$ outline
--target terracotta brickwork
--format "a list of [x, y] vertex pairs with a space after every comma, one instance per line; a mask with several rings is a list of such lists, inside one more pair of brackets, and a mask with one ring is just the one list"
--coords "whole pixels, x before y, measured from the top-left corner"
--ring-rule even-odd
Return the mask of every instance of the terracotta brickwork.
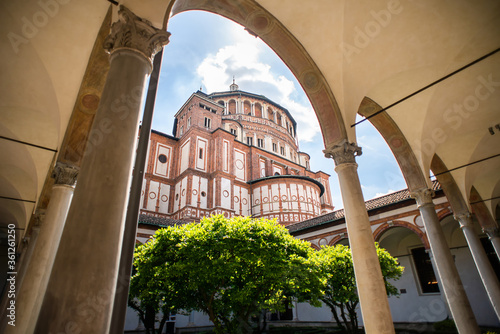
[[232, 91], [207, 95], [199, 91], [193, 94], [175, 115], [174, 136], [152, 131], [147, 168], [143, 187], [141, 214], [187, 221], [195, 221], [212, 214], [222, 214], [228, 217], [239, 215], [270, 218], [275, 218], [285, 225], [315, 217], [333, 210], [328, 173], [309, 171], [308, 154], [299, 151], [296, 135], [296, 124], [289, 112], [275, 103], [262, 96], [236, 90]]

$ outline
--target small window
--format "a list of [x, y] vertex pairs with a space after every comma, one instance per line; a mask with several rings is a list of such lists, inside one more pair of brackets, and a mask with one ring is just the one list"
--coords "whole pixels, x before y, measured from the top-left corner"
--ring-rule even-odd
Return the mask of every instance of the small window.
[[183, 134], [183, 126], [181, 126], [180, 129], [180, 136], [184, 135]]
[[439, 289], [437, 281], [432, 265], [431, 260], [429, 256], [424, 247], [419, 247], [411, 250], [412, 257], [415, 265], [416, 270], [422, 293], [438, 293]]
[[253, 145], [253, 137], [247, 137], [247, 144], [249, 145]]
[[231, 134], [236, 135], [236, 129], [232, 128], [230, 128], [230, 130]]
[[285, 155], [285, 148], [281, 146], [280, 149], [280, 151], [281, 155]]
[[272, 148], [274, 152], [277, 152], [277, 144], [276, 143], [272, 143]]
[[206, 117], [205, 118], [204, 126], [207, 128], [211, 128], [211, 119]]
[[158, 159], [161, 163], [165, 163], [167, 162], [167, 158], [166, 155], [162, 154], [160, 154], [158, 158]]
[[187, 121], [187, 127], [188, 129], [191, 125], [191, 117], [189, 117]]
[[257, 146], [261, 148], [265, 147], [264, 146], [264, 140], [260, 138], [258, 138], [257, 141]]
[[203, 150], [201, 147], [199, 150], [199, 159], [203, 159]]
[[202, 197], [206, 197], [206, 192], [202, 191], [201, 194]]

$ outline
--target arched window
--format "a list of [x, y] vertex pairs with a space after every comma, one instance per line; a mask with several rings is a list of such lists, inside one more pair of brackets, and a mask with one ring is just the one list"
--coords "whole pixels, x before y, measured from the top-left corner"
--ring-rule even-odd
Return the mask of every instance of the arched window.
[[272, 121], [273, 123], [274, 121], [274, 113], [272, 109], [270, 108], [268, 108], [268, 119]]
[[261, 104], [257, 103], [254, 106], [254, 112], [256, 117], [262, 117], [262, 108]]
[[228, 114], [236, 114], [236, 101], [234, 100], [230, 100], [228, 104]]
[[244, 101], [243, 106], [243, 113], [246, 115], [251, 115], [251, 105], [249, 101]]

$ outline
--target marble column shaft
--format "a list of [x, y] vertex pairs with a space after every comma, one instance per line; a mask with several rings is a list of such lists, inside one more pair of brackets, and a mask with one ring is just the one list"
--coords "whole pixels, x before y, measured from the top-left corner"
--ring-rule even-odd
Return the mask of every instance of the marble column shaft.
[[465, 291], [453, 259], [438, 218], [434, 205], [432, 201], [433, 191], [429, 189], [422, 189], [411, 193], [412, 197], [416, 199], [417, 205], [421, 215], [435, 263], [437, 271], [441, 281], [445, 297], [459, 333], [464, 334], [479, 334], [480, 331]]
[[475, 231], [470, 214], [459, 214], [454, 217], [458, 221], [463, 232], [482, 281], [492, 305], [498, 318], [500, 319], [500, 284], [496, 275], [491, 265], [479, 238]]
[[335, 170], [338, 175], [345, 212], [345, 216], [353, 262], [363, 322], [367, 334], [382, 334], [395, 332], [384, 281], [367, 212], [357, 171], [357, 165], [354, 157], [361, 155], [361, 149], [353, 143], [344, 142], [339, 145], [335, 145], [325, 150], [325, 156], [334, 159], [336, 166]]
[[106, 49], [110, 54], [110, 68], [102, 94], [101, 100], [89, 135], [93, 140], [86, 149], [73, 199], [43, 303], [35, 332], [40, 334], [55, 333], [108, 333], [117, 279], [121, 245], [131, 180], [143, 93], [146, 80], [152, 69], [151, 57], [168, 41], [169, 33], [155, 28], [147, 21], [140, 19], [122, 5], [118, 13], [119, 20], [112, 25], [110, 34], [104, 43]]
[[53, 186], [49, 203], [45, 212], [45, 216], [36, 241], [31, 258], [27, 264], [25, 275], [18, 289], [18, 294], [16, 300], [16, 306], [18, 311], [16, 315], [16, 327], [7, 326], [5, 333], [15, 333], [24, 334], [33, 333], [36, 325], [36, 321], [42, 304], [60, 240], [73, 195], [75, 185], [78, 174], [78, 168], [57, 162], [52, 175], [56, 182]]

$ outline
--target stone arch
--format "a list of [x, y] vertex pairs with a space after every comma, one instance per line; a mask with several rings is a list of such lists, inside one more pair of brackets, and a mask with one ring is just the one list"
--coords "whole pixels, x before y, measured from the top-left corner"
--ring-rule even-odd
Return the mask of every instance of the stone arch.
[[407, 222], [403, 221], [393, 221], [390, 223], [385, 223], [381, 225], [373, 232], [374, 240], [378, 243], [384, 232], [394, 227], [403, 227], [408, 229], [415, 233], [419, 237], [423, 244], [426, 249], [430, 249], [430, 245], [427, 237], [425, 233], [423, 232], [417, 227]]
[[[251, 34], [259, 37], [281, 58], [300, 83], [311, 103], [318, 119], [321, 129], [325, 146], [328, 147], [340, 143], [347, 138], [347, 132], [339, 106], [333, 93], [324, 76], [312, 58], [295, 36], [276, 18], [254, 0], [243, 0], [236, 2], [221, 0], [206, 1], [192, 0], [177, 0], [171, 9], [172, 16], [190, 10], [202, 10], [221, 15], [238, 23], [245, 27]], [[169, 12], [167, 12], [164, 22], [168, 21]]]
[[348, 236], [345, 232], [345, 234], [338, 235], [333, 238], [332, 239], [329, 243], [329, 246], [335, 246], [335, 245], [340, 243], [341, 241], [347, 239], [348, 241]]
[[[383, 137], [397, 161], [410, 192], [431, 187], [430, 181], [425, 176], [421, 169], [417, 159], [410, 145], [400, 129], [391, 117], [387, 112], [382, 112], [369, 119], [371, 123]], [[358, 114], [365, 117], [369, 117], [383, 109], [380, 105], [366, 96], [362, 101], [358, 110]]]
[[316, 251], [320, 250], [320, 247], [312, 243], [310, 243], [312, 249], [313, 248], [314, 250], [318, 250]]

